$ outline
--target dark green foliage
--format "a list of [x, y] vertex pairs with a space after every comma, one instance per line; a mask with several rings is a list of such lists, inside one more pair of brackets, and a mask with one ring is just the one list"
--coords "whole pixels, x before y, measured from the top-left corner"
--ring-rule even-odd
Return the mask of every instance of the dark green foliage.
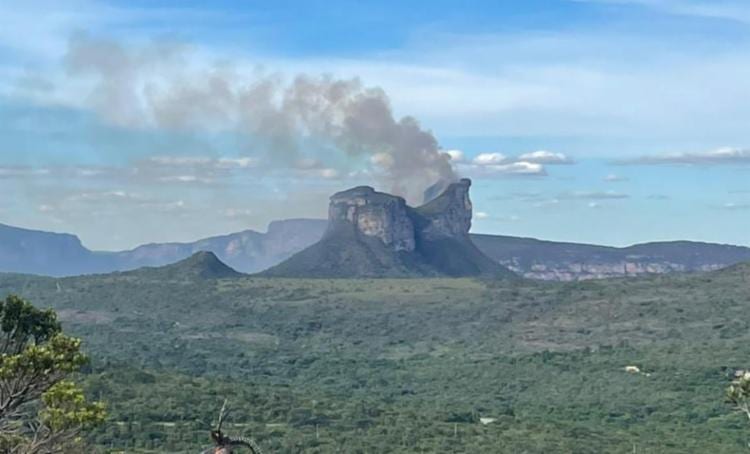
[[97, 403], [92, 404], [87, 402], [80, 387], [65, 378], [79, 370], [88, 360], [80, 351], [80, 340], [63, 335], [55, 314], [52, 310], [40, 310], [20, 298], [10, 295], [0, 305], [0, 454], [64, 453], [68, 445], [74, 443], [81, 431], [102, 422], [105, 414], [103, 406]]
[[[66, 328], [85, 338], [95, 362], [85, 381], [89, 394], [108, 398], [113, 420], [94, 436], [100, 446], [128, 452], [194, 452], [207, 444], [211, 419], [225, 397], [233, 404], [231, 433], [251, 435], [269, 452], [364, 453], [385, 450], [396, 453], [432, 452], [625, 453], [638, 453], [743, 452], [750, 438], [747, 421], [724, 402], [723, 390], [736, 371], [750, 363], [750, 333], [743, 329], [750, 303], [749, 267], [740, 266], [718, 273], [562, 284], [491, 280], [443, 279], [304, 280], [255, 278], [158, 280], [137, 272], [56, 280], [16, 275], [0, 276], [0, 293], [19, 292], [58, 310]], [[642, 373], [626, 373], [625, 366], [636, 365]], [[496, 419], [487, 425], [478, 422], [481, 417]]]
[[240, 277], [242, 274], [229, 267], [218, 259], [214, 253], [205, 251], [201, 251], [196, 253], [189, 257], [173, 264], [161, 267], [145, 267], [128, 273], [131, 275], [138, 276], [144, 279], [169, 281], [191, 279], [225, 279]]
[[57, 320], [56, 315], [52, 310], [39, 310], [15, 295], [10, 295], [4, 300], [0, 300], [0, 340], [0, 354], [14, 355], [19, 353], [30, 344], [42, 344], [61, 332], [61, 326]]

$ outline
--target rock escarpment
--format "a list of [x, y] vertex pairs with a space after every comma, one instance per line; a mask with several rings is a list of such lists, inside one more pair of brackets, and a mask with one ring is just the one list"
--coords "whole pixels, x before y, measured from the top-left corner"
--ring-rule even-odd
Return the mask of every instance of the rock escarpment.
[[469, 194], [471, 183], [470, 179], [463, 179], [458, 182], [449, 185], [441, 195], [416, 210], [422, 218], [423, 226], [420, 230], [420, 235], [426, 239], [438, 239], [444, 237], [466, 237], [471, 229], [472, 209], [473, 209]]
[[471, 225], [472, 207], [469, 196], [470, 180], [464, 179], [448, 186], [440, 196], [418, 208], [409, 207], [403, 198], [379, 192], [368, 186], [356, 187], [333, 195], [330, 200], [328, 228], [322, 240], [263, 274], [274, 276], [301, 277], [376, 277], [514, 275], [509, 270], [490, 259], [478, 250], [469, 237]]
[[738, 246], [682, 241], [647, 243], [621, 248], [584, 244], [555, 242], [526, 238], [491, 235], [472, 234], [472, 240], [488, 256], [525, 278], [558, 281], [572, 281], [663, 274], [678, 272], [704, 272], [717, 270], [738, 263], [750, 261], [750, 249]]
[[410, 214], [410, 209], [403, 198], [383, 193], [376, 192], [372, 187], [362, 186], [335, 194], [330, 198], [329, 215], [329, 225], [327, 235], [334, 235], [344, 229], [352, 229], [353, 234], [380, 240], [384, 246], [396, 252], [402, 251], [413, 252], [416, 246], [415, 235], [415, 227]]

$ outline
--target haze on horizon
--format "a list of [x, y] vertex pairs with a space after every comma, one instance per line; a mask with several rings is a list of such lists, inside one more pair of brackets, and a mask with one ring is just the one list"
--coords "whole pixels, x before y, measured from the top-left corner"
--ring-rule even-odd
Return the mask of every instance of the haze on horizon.
[[93, 249], [124, 249], [148, 242], [181, 241], [253, 228], [262, 231], [270, 220], [295, 217], [324, 217], [330, 193], [366, 183], [416, 200], [424, 187], [438, 178], [472, 177], [475, 214], [473, 231], [612, 245], [683, 239], [750, 245], [745, 226], [750, 217], [750, 91], [746, 87], [750, 69], [750, 5], [738, 0], [586, 0], [478, 1], [460, 7], [452, 2], [380, 2], [377, 7], [342, 1], [280, 2], [273, 8], [252, 1], [240, 7], [228, 2], [34, 0], [0, 5], [0, 75], [0, 223], [76, 234]]

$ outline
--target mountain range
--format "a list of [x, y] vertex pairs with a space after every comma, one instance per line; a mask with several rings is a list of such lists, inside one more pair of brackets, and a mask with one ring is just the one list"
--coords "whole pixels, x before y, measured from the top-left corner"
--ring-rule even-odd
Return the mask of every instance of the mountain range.
[[161, 266], [182, 260], [200, 251], [211, 251], [225, 263], [236, 270], [247, 273], [258, 272], [278, 263], [320, 239], [327, 226], [326, 220], [302, 219], [289, 219], [271, 222], [265, 233], [249, 230], [226, 235], [207, 238], [187, 243], [156, 243], [143, 245], [131, 250], [112, 252], [93, 251], [83, 246], [79, 238], [73, 235], [26, 229], [0, 224], [0, 272], [25, 273], [60, 277], [87, 274], [98, 274], [116, 271], [124, 271], [145, 267]]

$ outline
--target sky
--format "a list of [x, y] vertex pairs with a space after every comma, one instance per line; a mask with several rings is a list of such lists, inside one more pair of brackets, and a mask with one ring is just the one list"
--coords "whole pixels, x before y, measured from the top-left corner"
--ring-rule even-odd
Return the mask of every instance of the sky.
[[0, 224], [77, 234], [88, 248], [116, 251], [151, 242], [184, 241], [249, 229], [262, 231], [274, 219], [326, 216], [329, 195], [364, 183], [419, 203], [423, 189], [438, 180], [465, 177], [473, 179], [474, 232], [622, 246], [646, 241], [691, 240], [750, 245], [750, 85], [750, 4], [744, 0], [677, 0], [379, 1], [204, 1], [0, 0]]

